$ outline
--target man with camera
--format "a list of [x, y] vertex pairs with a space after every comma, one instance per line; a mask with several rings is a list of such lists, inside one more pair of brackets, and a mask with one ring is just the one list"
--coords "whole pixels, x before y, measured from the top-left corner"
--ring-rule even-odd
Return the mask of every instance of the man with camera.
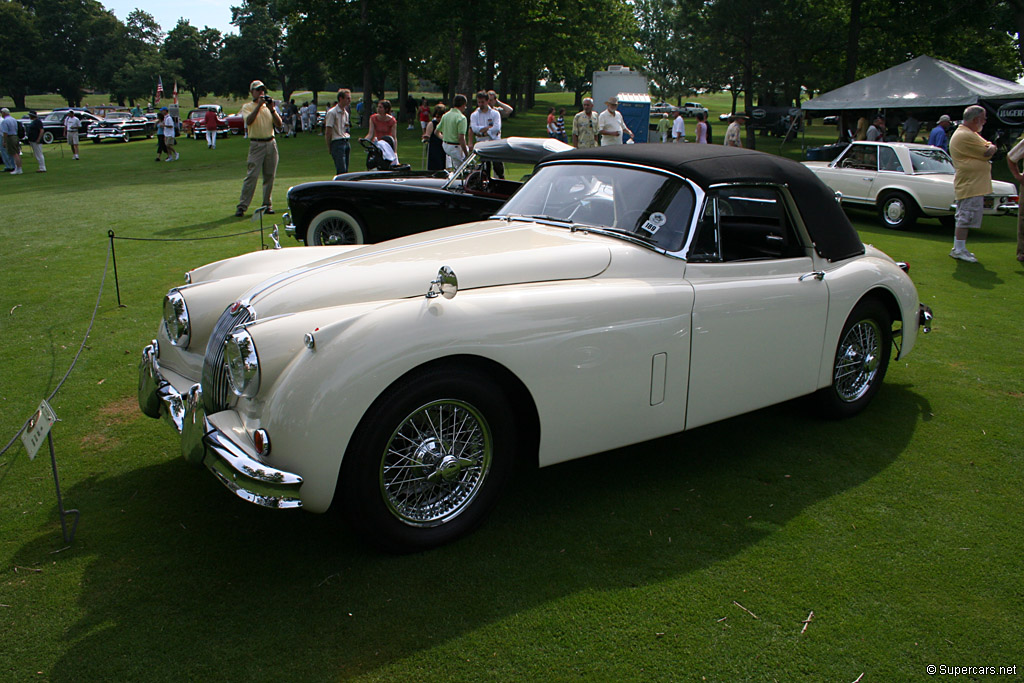
[[239, 112], [245, 121], [250, 145], [247, 161], [247, 170], [235, 216], [243, 218], [254, 194], [258, 175], [262, 169], [263, 183], [263, 206], [267, 213], [273, 213], [271, 196], [279, 157], [275, 137], [275, 128], [280, 128], [283, 124], [281, 117], [277, 111], [273, 99], [266, 95], [266, 88], [262, 81], [254, 80], [249, 87], [253, 100], [246, 103]]

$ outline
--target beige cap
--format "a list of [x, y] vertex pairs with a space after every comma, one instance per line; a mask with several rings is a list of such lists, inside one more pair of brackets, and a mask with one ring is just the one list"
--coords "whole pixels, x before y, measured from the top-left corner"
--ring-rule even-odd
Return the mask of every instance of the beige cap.
[[252, 81], [250, 85], [250, 92], [254, 91], [260, 88], [266, 88], [263, 82], [257, 79]]

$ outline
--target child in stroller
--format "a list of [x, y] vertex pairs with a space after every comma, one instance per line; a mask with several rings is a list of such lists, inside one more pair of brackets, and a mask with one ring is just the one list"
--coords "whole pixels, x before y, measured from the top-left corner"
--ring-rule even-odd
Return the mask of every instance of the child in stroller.
[[380, 140], [372, 141], [364, 138], [360, 139], [360, 143], [367, 153], [366, 165], [368, 170], [410, 170], [411, 166], [407, 164], [399, 164], [397, 153], [397, 144], [392, 136], [385, 136]]

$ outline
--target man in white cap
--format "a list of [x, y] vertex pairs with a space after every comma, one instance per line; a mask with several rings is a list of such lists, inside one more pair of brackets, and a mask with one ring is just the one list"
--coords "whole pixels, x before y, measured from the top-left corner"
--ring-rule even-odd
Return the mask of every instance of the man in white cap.
[[621, 114], [617, 109], [618, 101], [617, 97], [613, 96], [606, 101], [606, 110], [600, 113], [598, 120], [602, 146], [624, 144], [624, 132], [633, 138], [633, 133], [625, 123]]
[[266, 95], [266, 87], [261, 80], [255, 80], [250, 84], [251, 101], [244, 104], [239, 113], [243, 118], [248, 131], [249, 147], [247, 162], [247, 172], [235, 213], [235, 217], [243, 217], [254, 195], [257, 179], [262, 169], [263, 187], [263, 207], [266, 213], [274, 213], [272, 206], [272, 193], [279, 157], [275, 137], [275, 128], [283, 127], [283, 122], [275, 107], [274, 100]]
[[949, 151], [948, 134], [948, 130], [951, 125], [951, 120], [949, 116], [944, 114], [939, 119], [936, 125], [931, 131], [929, 135], [928, 144], [934, 146], [941, 148], [948, 152]]

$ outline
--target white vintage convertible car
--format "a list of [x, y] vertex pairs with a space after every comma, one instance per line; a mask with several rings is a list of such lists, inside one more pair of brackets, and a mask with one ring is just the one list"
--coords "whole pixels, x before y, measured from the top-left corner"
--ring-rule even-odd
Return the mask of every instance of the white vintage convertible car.
[[197, 268], [165, 296], [157, 338], [141, 354], [139, 400], [145, 415], [167, 418], [180, 432], [183, 457], [206, 467], [237, 496], [260, 505], [323, 512], [336, 506], [368, 540], [390, 551], [420, 550], [449, 541], [476, 527], [492, 507], [516, 459], [543, 466], [659, 437], [812, 393], [826, 413], [845, 417], [863, 409], [879, 389], [893, 350], [902, 359], [931, 320], [902, 264], [860, 241], [830, 191], [803, 166], [765, 153], [703, 145], [627, 145], [569, 152], [544, 161], [523, 188], [491, 219], [370, 245], [260, 251]]
[[[951, 157], [943, 149], [923, 144], [880, 142], [853, 142], [832, 162], [802, 162], [831, 188], [842, 195], [842, 204], [876, 208], [882, 225], [894, 229], [910, 228], [919, 216], [933, 217], [952, 226], [955, 196], [953, 182], [955, 169]], [[993, 180], [993, 193], [985, 197], [985, 213], [991, 215], [1015, 214], [1018, 207], [1017, 189], [1010, 183]]]

